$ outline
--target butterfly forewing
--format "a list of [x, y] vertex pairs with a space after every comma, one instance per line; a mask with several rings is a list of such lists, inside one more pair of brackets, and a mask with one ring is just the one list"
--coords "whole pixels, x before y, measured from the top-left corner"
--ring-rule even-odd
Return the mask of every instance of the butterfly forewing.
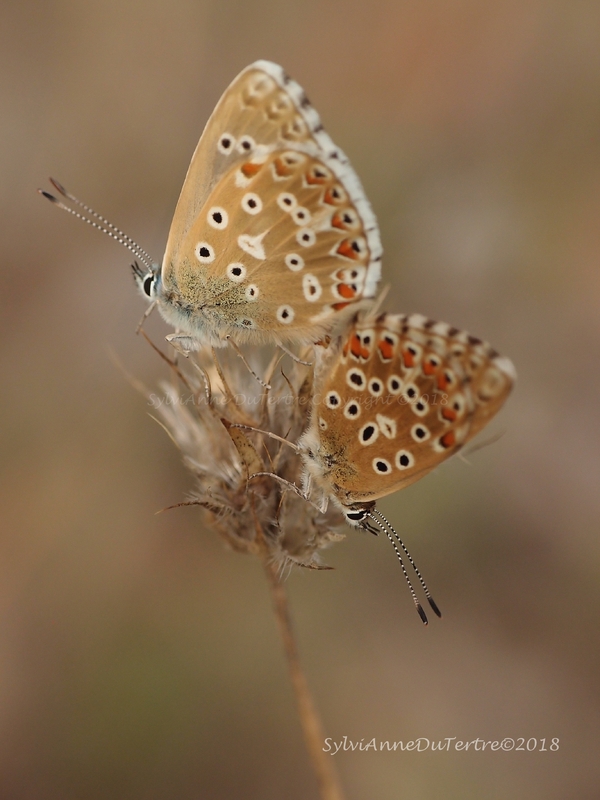
[[406, 486], [422, 477], [458, 450], [486, 424], [502, 406], [514, 383], [514, 369], [508, 359], [502, 358], [487, 344], [443, 323], [436, 323], [418, 315], [410, 316], [384, 314], [376, 320], [358, 321], [347, 333], [337, 349], [323, 359], [317, 381], [311, 426], [304, 439], [313, 456], [306, 459], [309, 472], [343, 505], [374, 500]]
[[225, 93], [206, 126], [188, 172], [174, 218], [162, 270], [162, 307], [183, 308], [188, 321], [198, 315], [221, 336], [232, 331], [256, 332], [293, 341], [308, 342], [327, 332], [352, 304], [374, 295], [380, 272], [381, 249], [377, 225], [359, 181], [346, 158], [327, 136], [301, 88], [273, 63], [258, 62], [242, 72]]
[[[261, 97], [263, 87], [268, 90], [274, 86], [273, 80], [252, 65], [237, 76], [222, 96], [207, 123], [191, 160], [182, 189], [170, 230], [165, 256], [165, 264], [176, 260], [185, 234], [196, 219], [212, 188], [233, 165], [247, 159], [248, 155], [244, 146], [246, 141], [255, 140], [259, 128], [263, 144], [267, 146], [276, 144], [279, 131], [275, 125], [266, 130], [261, 124], [262, 118], [254, 112], [255, 102], [249, 102], [249, 92], [253, 86], [257, 99]], [[238, 141], [244, 134], [249, 140]]]

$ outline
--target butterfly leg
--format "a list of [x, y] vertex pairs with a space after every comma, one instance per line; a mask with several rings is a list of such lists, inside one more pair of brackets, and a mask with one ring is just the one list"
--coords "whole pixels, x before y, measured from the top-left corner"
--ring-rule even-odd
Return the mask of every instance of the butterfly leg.
[[145, 321], [157, 305], [157, 301], [153, 300], [150, 304], [145, 311], [138, 324], [136, 330], [136, 334], [139, 333]]
[[241, 428], [262, 434], [268, 436], [268, 437], [286, 444], [296, 451], [298, 453], [300, 452], [300, 448], [295, 444], [287, 439], [271, 432], [260, 429], [247, 425], [239, 423], [232, 423], [229, 427]]
[[176, 333], [174, 334], [170, 334], [165, 337], [166, 341], [173, 346], [176, 351], [187, 358], [190, 352], [192, 352], [198, 349], [198, 342], [191, 337], [186, 335]]
[[296, 493], [300, 497], [322, 513], [322, 509], [319, 505], [315, 503], [295, 484], [274, 473], [265, 471], [261, 471], [252, 474], [248, 477], [248, 481], [258, 477], [271, 477], [290, 490]]
[[230, 336], [226, 336], [226, 340], [231, 347], [233, 348], [244, 364], [248, 370], [257, 381], [263, 388], [268, 390], [271, 389], [271, 385], [262, 380], [252, 368], [249, 364], [245, 357], [236, 343], [232, 340]]
[[309, 362], [301, 359], [286, 347], [282, 343], [281, 341], [277, 341], [277, 346], [294, 361], [299, 364], [306, 366], [313, 366], [313, 362]]

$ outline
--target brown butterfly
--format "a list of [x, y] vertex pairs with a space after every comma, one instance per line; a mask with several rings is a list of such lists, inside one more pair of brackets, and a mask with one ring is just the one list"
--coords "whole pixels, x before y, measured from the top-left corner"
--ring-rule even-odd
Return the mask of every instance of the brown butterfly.
[[307, 473], [315, 487], [340, 507], [350, 523], [360, 524], [374, 507], [375, 501], [420, 479], [462, 447], [480, 431], [499, 410], [510, 392], [516, 376], [512, 363], [499, 355], [486, 343], [444, 323], [429, 320], [420, 315], [407, 316], [385, 313], [376, 318], [362, 314], [337, 341], [327, 349], [321, 348], [316, 372], [310, 424], [300, 441]]
[[172, 221], [162, 266], [155, 264], [139, 245], [52, 180], [59, 193], [91, 216], [87, 217], [41, 189], [46, 198], [126, 245], [144, 265], [134, 264], [134, 275], [142, 293], [156, 305], [164, 318], [181, 333], [182, 344], [192, 349], [203, 343], [220, 346], [230, 339], [238, 343], [310, 344], [341, 328], [357, 308], [370, 305], [380, 277], [381, 245], [377, 222], [357, 176], [343, 152], [330, 139], [301, 87], [278, 65], [259, 60], [242, 71], [224, 93], [207, 124], [193, 156]]
[[246, 68], [226, 90], [206, 126], [193, 157], [173, 219], [162, 267], [138, 274], [139, 285], [148, 297], [155, 299], [163, 316], [182, 332], [199, 341], [220, 345], [229, 334], [237, 342], [264, 342], [313, 343], [337, 325], [360, 300], [374, 296], [380, 273], [381, 246], [377, 224], [358, 178], [341, 150], [333, 144], [301, 87], [272, 62], [259, 61]]
[[407, 573], [398, 544], [410, 562], [436, 615], [441, 615], [417, 567], [395, 529], [375, 507], [375, 501], [420, 479], [472, 440], [500, 409], [512, 388], [517, 373], [509, 359], [500, 356], [489, 345], [463, 331], [418, 315], [360, 313], [345, 332], [327, 348], [318, 347], [310, 423], [297, 445], [305, 466], [304, 494], [308, 498], [320, 495], [323, 510], [331, 499], [342, 511], [350, 525], [385, 533], [395, 549], [421, 620], [428, 622]]

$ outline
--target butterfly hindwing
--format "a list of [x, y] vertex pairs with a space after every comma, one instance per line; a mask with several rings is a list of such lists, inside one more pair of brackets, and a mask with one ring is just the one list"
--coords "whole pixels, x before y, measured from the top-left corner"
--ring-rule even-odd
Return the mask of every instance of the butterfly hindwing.
[[421, 478], [454, 453], [482, 429], [501, 407], [513, 386], [514, 369], [508, 359], [502, 358], [487, 344], [443, 323], [436, 323], [418, 315], [411, 316], [384, 314], [376, 320], [358, 321], [347, 334], [337, 349], [324, 361], [316, 382], [316, 396], [309, 431], [305, 439], [314, 456], [306, 461], [309, 472], [343, 505], [373, 500], [398, 490]]

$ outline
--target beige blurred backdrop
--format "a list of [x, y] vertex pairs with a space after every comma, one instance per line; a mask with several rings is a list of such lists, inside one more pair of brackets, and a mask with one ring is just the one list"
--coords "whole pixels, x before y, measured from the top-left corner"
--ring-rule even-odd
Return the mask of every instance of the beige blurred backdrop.
[[[560, 738], [559, 752], [342, 753], [335, 757], [349, 798], [589, 800], [598, 796], [600, 610], [598, 355], [600, 344], [600, 6], [584, 0], [392, 0], [100, 1], [4, 0], [0, 13], [0, 202], [2, 206], [1, 328], [0, 795], [4, 800], [194, 799], [299, 800], [316, 796], [260, 564], [227, 550], [193, 507], [155, 516], [155, 510], [182, 500], [192, 484], [173, 446], [112, 360], [111, 352], [150, 386], [165, 376], [164, 367], [134, 330], [145, 305], [133, 288], [127, 251], [47, 204], [34, 191], [52, 174], [160, 258], [188, 162], [207, 117], [231, 78], [257, 57], [279, 61], [305, 88], [333, 138], [352, 158], [381, 224], [390, 309], [426, 314], [467, 329], [513, 359], [520, 375], [517, 389], [487, 434], [505, 434], [464, 463], [457, 458], [415, 486], [380, 503], [413, 552], [445, 616], [423, 629], [414, 611], [399, 566], [387, 541], [353, 531], [326, 555], [335, 572], [296, 571], [287, 580], [303, 660], [328, 732], [334, 740], [477, 739]], [[149, 327], [159, 339], [169, 331], [157, 319]]]

